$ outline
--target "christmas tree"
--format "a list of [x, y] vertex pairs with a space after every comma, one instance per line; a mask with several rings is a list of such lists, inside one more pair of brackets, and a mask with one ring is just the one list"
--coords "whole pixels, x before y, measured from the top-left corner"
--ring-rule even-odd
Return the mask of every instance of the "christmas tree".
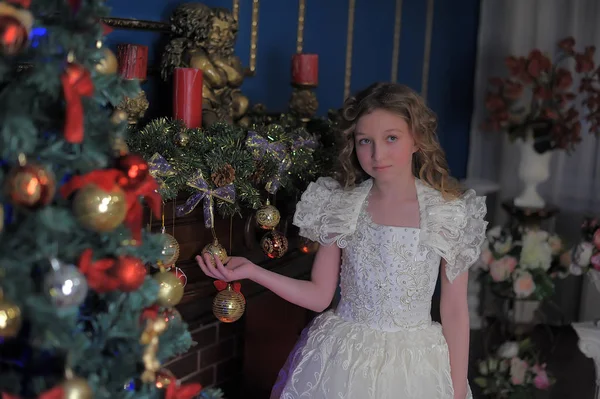
[[161, 200], [151, 167], [139, 156], [129, 152], [125, 143], [128, 116], [114, 109], [124, 96], [135, 97], [140, 88], [138, 82], [124, 82], [117, 73], [116, 57], [103, 44], [106, 28], [100, 21], [110, 11], [98, 0], [5, 0], [0, 2], [0, 182], [0, 314], [0, 398], [189, 398], [201, 393], [199, 384], [182, 385], [161, 365], [166, 360], [187, 350], [193, 344], [187, 327], [174, 307], [183, 296], [183, 283], [169, 269], [170, 254], [163, 234], [150, 234], [142, 225], [146, 208], [160, 217]]

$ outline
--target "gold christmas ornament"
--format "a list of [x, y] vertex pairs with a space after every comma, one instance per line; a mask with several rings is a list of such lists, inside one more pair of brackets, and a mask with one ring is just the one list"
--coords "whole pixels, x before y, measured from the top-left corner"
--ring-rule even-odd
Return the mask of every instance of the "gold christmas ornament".
[[286, 253], [288, 249], [288, 240], [284, 235], [279, 232], [275, 230], [271, 230], [265, 234], [262, 238], [260, 242], [261, 247], [266, 256], [273, 259], [282, 257]]
[[311, 254], [316, 252], [319, 248], [319, 243], [304, 237], [300, 237], [299, 242], [299, 247], [300, 251], [307, 254]]
[[225, 265], [229, 259], [226, 249], [215, 239], [213, 243], [207, 244], [203, 249], [201, 253], [203, 257], [207, 253], [213, 256], [209, 257], [211, 266], [216, 268], [216, 263], [213, 257], [214, 256], [218, 258]]
[[6, 177], [4, 184], [4, 188], [7, 198], [15, 205], [23, 208], [34, 209], [47, 205], [53, 200], [56, 190], [55, 176], [50, 170], [43, 166], [32, 163], [25, 163], [11, 169]]
[[95, 68], [98, 73], [106, 75], [111, 74], [115, 74], [118, 69], [118, 61], [114, 53], [109, 49], [105, 47], [104, 50], [104, 56], [100, 62], [96, 64]]
[[67, 378], [67, 380], [62, 384], [63, 392], [63, 399], [92, 399], [94, 396], [93, 391], [89, 385], [86, 379], [78, 377]]
[[21, 312], [19, 307], [13, 303], [3, 298], [0, 290], [0, 337], [4, 338], [8, 338], [15, 337], [20, 330], [22, 322], [22, 317]]
[[116, 185], [111, 192], [105, 191], [93, 183], [91, 183], [78, 190], [73, 202], [73, 211], [80, 224], [89, 229], [98, 232], [108, 232], [113, 230], [123, 222], [127, 212], [127, 207], [125, 195], [122, 189]]
[[280, 213], [276, 207], [270, 204], [269, 200], [267, 200], [266, 204], [256, 211], [256, 221], [258, 226], [263, 229], [267, 230], [271, 230], [275, 228], [279, 224], [280, 220]]
[[172, 272], [165, 272], [156, 273], [153, 277], [159, 284], [159, 288], [157, 300], [157, 304], [162, 307], [171, 307], [177, 305], [182, 299], [184, 292], [184, 286], [178, 277]]
[[112, 123], [117, 125], [124, 122], [128, 120], [128, 115], [125, 111], [117, 109], [118, 110], [115, 110], [111, 116], [111, 121]]
[[182, 131], [178, 131], [174, 136], [174, 140], [175, 144], [181, 147], [186, 147], [189, 142], [189, 136], [186, 132]]
[[171, 235], [163, 232], [162, 235], [164, 244], [159, 258], [157, 262], [159, 266], [169, 267], [173, 265], [178, 259], [180, 252], [180, 248], [178, 243], [176, 239]]
[[226, 288], [218, 292], [213, 301], [213, 313], [218, 320], [225, 323], [231, 323], [240, 319], [244, 313], [245, 309], [245, 299], [241, 292], [235, 290], [232, 284], [228, 283]]

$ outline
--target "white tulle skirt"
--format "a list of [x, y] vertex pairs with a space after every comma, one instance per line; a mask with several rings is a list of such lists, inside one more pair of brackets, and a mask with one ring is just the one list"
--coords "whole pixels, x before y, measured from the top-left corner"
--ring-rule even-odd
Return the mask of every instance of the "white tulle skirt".
[[[436, 323], [423, 329], [408, 331], [386, 332], [343, 320], [331, 310], [318, 316], [304, 331], [281, 371], [271, 394], [271, 399], [291, 399], [300, 398], [325, 399], [453, 399], [448, 349], [440, 325]], [[467, 399], [473, 398], [469, 390]]]

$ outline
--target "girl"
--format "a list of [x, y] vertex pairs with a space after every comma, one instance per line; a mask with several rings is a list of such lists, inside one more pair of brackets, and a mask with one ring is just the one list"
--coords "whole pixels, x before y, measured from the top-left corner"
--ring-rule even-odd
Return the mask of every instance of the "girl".
[[[461, 192], [449, 174], [444, 155], [436, 136], [436, 118], [418, 95], [406, 86], [386, 83], [375, 84], [347, 100], [343, 109], [343, 146], [340, 157], [341, 170], [336, 179], [322, 178], [310, 184], [297, 206], [294, 222], [300, 229], [300, 234], [321, 244], [314, 263], [310, 281], [299, 281], [270, 272], [243, 258], [231, 258], [227, 266], [207, 267], [208, 259], [197, 258], [198, 263], [206, 275], [226, 281], [252, 279], [290, 302], [321, 313], [331, 303], [341, 271], [341, 299], [337, 308], [320, 314], [302, 334], [301, 338], [280, 373], [271, 398], [427, 399], [463, 399], [472, 397], [467, 380], [469, 333], [467, 302], [467, 269], [478, 259], [487, 223], [483, 220], [486, 212], [485, 199], [471, 191]], [[431, 300], [439, 274], [441, 279], [441, 326], [430, 319]]]

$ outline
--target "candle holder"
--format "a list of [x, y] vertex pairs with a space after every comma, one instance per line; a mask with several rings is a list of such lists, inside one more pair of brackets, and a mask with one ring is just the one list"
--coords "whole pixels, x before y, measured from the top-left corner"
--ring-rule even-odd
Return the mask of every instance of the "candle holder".
[[[117, 47], [118, 73], [126, 80], [139, 80], [141, 84], [147, 81], [148, 46], [133, 44], [119, 44]], [[149, 106], [145, 91], [141, 89], [137, 97], [133, 98], [126, 97], [116, 108], [127, 113], [129, 124], [136, 125], [145, 114]]]
[[318, 54], [307, 54], [299, 53], [292, 56], [292, 83], [293, 91], [289, 103], [289, 111], [305, 123], [311, 120], [316, 113], [318, 108], [318, 102], [316, 93], [312, 90], [318, 86]]

